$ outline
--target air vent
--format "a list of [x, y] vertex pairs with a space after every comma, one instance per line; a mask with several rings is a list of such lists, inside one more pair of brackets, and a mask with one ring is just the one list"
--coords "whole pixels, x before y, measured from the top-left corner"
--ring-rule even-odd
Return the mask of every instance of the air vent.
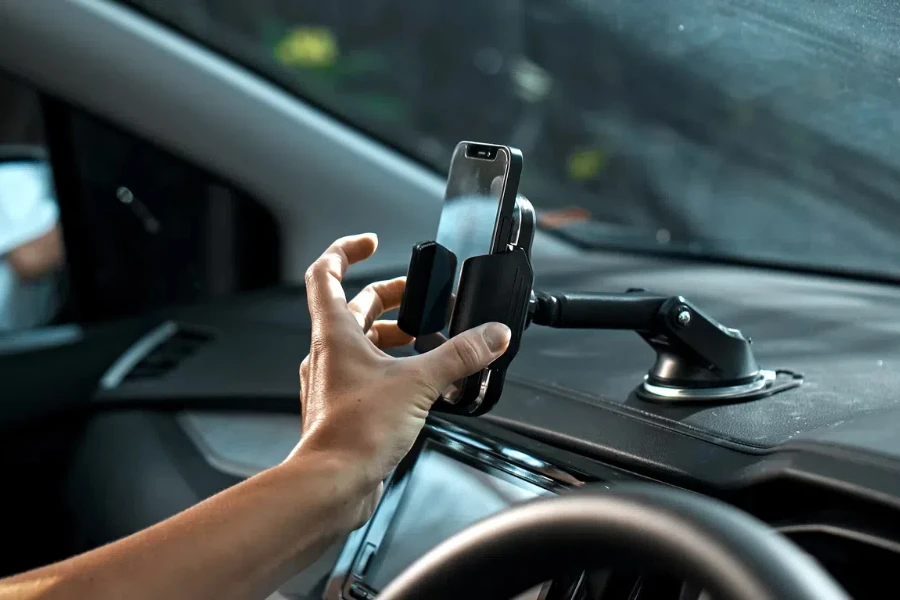
[[101, 380], [101, 388], [106, 389], [114, 389], [124, 383], [156, 379], [164, 376], [176, 368], [187, 358], [194, 354], [214, 337], [212, 333], [204, 329], [171, 322], [166, 322], [147, 334], [136, 343], [110, 368]]
[[617, 570], [598, 570], [587, 572], [583, 580], [582, 590], [583, 596], [605, 600], [706, 600], [707, 596], [697, 587], [673, 577], [669, 577], [651, 573], [646, 573], [639, 575]]

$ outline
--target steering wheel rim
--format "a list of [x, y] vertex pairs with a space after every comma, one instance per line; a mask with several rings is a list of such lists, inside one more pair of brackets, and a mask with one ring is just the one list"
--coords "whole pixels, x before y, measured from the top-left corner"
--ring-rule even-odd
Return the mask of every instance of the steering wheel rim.
[[631, 483], [612, 486], [609, 490], [589, 487], [566, 495], [527, 502], [483, 520], [440, 544], [402, 573], [377, 596], [381, 600], [509, 598], [575, 567], [645, 564], [653, 570], [679, 576], [703, 586], [715, 599], [726, 600], [843, 600], [850, 597], [812, 557], [764, 523], [732, 506], [700, 495], [660, 485]]

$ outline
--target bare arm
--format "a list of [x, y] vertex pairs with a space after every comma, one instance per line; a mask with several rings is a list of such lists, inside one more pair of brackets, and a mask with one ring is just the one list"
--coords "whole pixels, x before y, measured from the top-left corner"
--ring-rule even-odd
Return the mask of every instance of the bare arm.
[[101, 600], [119, 598], [136, 600], [217, 598], [238, 600], [265, 598], [287, 579], [317, 558], [339, 536], [360, 524], [360, 501], [373, 487], [359, 475], [359, 470], [328, 457], [299, 451], [291, 460], [242, 483], [158, 525], [97, 550], [52, 566], [0, 581], [0, 600], [79, 598]]
[[14, 271], [21, 280], [28, 281], [38, 279], [62, 267], [64, 262], [64, 247], [60, 225], [55, 225], [52, 229], [39, 237], [23, 244], [8, 252], [6, 256]]
[[376, 321], [383, 313], [399, 306], [406, 280], [401, 279], [372, 284], [348, 303], [340, 282], [349, 265], [367, 259], [375, 250], [375, 236], [357, 236], [337, 241], [311, 268], [306, 278], [312, 324], [312, 345], [301, 367], [302, 441], [285, 462], [153, 527], [95, 551], [0, 582], [0, 600], [46, 600], [63, 599], [195, 600], [199, 598], [258, 600], [272, 593], [279, 585], [313, 561], [341, 535], [363, 524], [371, 515], [380, 497], [382, 482], [408, 451], [420, 432], [433, 402], [450, 383], [487, 367], [508, 348], [509, 328], [491, 323], [455, 337], [428, 354], [404, 359], [391, 358], [383, 349], [408, 344], [412, 340], [398, 329], [396, 322]]

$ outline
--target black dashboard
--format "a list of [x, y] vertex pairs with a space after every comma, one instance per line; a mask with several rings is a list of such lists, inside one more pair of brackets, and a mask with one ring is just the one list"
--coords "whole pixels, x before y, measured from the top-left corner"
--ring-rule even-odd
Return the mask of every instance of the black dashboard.
[[[538, 495], [561, 493], [584, 484], [643, 478], [689, 489], [724, 500], [762, 519], [809, 550], [855, 598], [892, 583], [900, 557], [900, 406], [900, 290], [892, 286], [746, 268], [595, 254], [561, 264], [536, 264], [541, 289], [619, 291], [635, 286], [687, 297], [721, 322], [752, 336], [757, 357], [764, 368], [789, 368], [805, 374], [801, 388], [753, 402], [696, 407], [644, 403], [632, 394], [654, 356], [633, 333], [528, 329], [499, 406], [488, 416], [476, 419], [435, 415], [413, 452], [395, 472], [375, 517], [282, 590], [284, 598], [370, 598], [417, 554], [486, 514]], [[166, 515], [130, 486], [125, 467], [107, 462], [101, 477], [86, 465], [111, 451], [112, 438], [142, 426], [142, 450], [118, 454], [117, 462], [145, 460], [155, 451], [186, 488], [182, 503], [213, 492], [269, 465], [295, 442], [298, 422], [297, 369], [310, 344], [303, 289], [278, 289], [217, 303], [170, 310], [96, 331], [88, 330], [57, 346], [34, 350], [65, 357], [66, 347], [90, 351], [99, 384], [90, 404], [95, 416], [82, 438], [75, 463], [84, 498], [135, 497], [150, 513], [140, 518], [125, 517], [107, 502], [108, 514], [93, 515], [94, 539], [119, 535]], [[573, 571], [522, 598], [699, 598], [682, 583], [642, 572], [610, 573], [596, 565], [573, 565]], [[426, 505], [435, 515], [416, 520]], [[348, 283], [348, 296], [365, 282]]]

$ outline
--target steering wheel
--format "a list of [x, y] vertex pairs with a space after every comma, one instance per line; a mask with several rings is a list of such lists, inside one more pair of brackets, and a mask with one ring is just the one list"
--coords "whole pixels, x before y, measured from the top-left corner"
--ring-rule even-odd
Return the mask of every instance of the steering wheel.
[[586, 488], [567, 495], [527, 502], [483, 520], [437, 546], [402, 573], [378, 595], [379, 600], [437, 600], [510, 598], [575, 567], [582, 568], [598, 565], [640, 567], [677, 576], [702, 586], [712, 597], [721, 600], [831, 600], [850, 598], [844, 590], [804, 551], [760, 521], [731, 506], [703, 496], [654, 484], [623, 484], [604, 491]]

